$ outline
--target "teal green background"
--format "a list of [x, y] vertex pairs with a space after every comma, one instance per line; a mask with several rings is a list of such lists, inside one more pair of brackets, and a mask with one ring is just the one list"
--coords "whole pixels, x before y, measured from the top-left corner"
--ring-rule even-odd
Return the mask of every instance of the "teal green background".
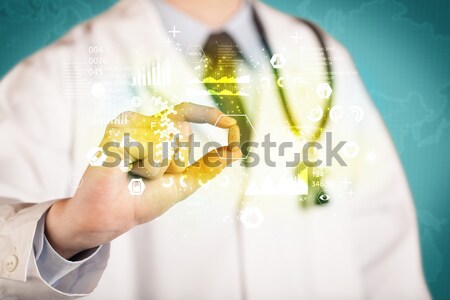
[[[448, 19], [450, 12], [448, 1], [432, 1], [412, 0], [408, 1], [378, 0], [373, 1], [345, 0], [335, 1], [327, 0], [315, 1], [267, 0], [266, 2], [288, 13], [309, 19], [319, 24], [344, 44], [351, 52], [368, 89], [390, 130], [407, 173], [417, 208], [424, 265], [427, 281], [435, 299], [450, 299], [450, 228], [448, 220], [450, 209], [450, 166], [449, 162], [450, 148], [450, 23]], [[76, 24], [95, 15], [113, 4], [115, 0], [0, 0], [0, 76], [4, 75], [20, 60], [55, 40]]]

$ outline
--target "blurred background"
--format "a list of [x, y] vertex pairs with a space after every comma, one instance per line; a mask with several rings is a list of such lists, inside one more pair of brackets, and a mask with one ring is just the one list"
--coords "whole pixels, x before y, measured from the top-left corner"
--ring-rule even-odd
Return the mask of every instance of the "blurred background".
[[[427, 282], [435, 299], [450, 299], [450, 226], [449, 222], [450, 208], [450, 30], [450, 6], [447, 0], [369, 0], [263, 0], [269, 4], [286, 12], [316, 22], [344, 44], [351, 52], [366, 85], [375, 103], [381, 112], [394, 140], [406, 171], [415, 200], [418, 216], [423, 259]], [[58, 38], [76, 24], [94, 16], [114, 4], [116, 0], [0, 0], [0, 77], [4, 76], [19, 61]]]

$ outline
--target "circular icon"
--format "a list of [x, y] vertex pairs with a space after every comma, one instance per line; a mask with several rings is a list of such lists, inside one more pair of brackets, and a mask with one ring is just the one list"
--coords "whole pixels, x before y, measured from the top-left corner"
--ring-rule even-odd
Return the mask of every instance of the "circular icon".
[[355, 105], [349, 107], [349, 113], [352, 118], [358, 123], [362, 121], [364, 117], [364, 113], [363, 109], [359, 106]]
[[187, 182], [186, 184], [185, 180], [187, 177], [187, 175], [182, 175], [179, 180], [180, 185], [185, 188], [187, 187]]
[[277, 85], [282, 88], [284, 87], [285, 77], [282, 76], [278, 78], [277, 81]]
[[354, 142], [347, 142], [344, 146], [343, 151], [345, 156], [351, 158], [352, 158], [357, 156], [359, 152], [359, 146]]
[[308, 115], [307, 117], [309, 121], [313, 122], [317, 122], [321, 120], [323, 116], [323, 109], [319, 106], [317, 106], [317, 107], [310, 110]]
[[168, 182], [163, 183], [162, 186], [166, 188], [168, 188], [172, 186], [173, 186], [174, 181], [173, 177], [169, 177], [168, 180]]
[[342, 106], [338, 105], [331, 107], [331, 109], [329, 115], [331, 120], [335, 122], [339, 122], [340, 118], [341, 120], [343, 116], [343, 110]]

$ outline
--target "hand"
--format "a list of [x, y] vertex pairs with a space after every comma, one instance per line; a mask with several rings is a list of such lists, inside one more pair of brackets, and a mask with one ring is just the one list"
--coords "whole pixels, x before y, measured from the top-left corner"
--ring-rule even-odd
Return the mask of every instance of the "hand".
[[[83, 176], [83, 185], [78, 189], [73, 198], [55, 202], [48, 212], [46, 220], [46, 236], [54, 249], [63, 257], [69, 258], [79, 252], [108, 242], [139, 224], [151, 221], [162, 214], [175, 204], [189, 196], [203, 184], [215, 177], [229, 164], [242, 156], [239, 146], [239, 130], [234, 119], [224, 115], [218, 109], [187, 103], [183, 103], [153, 116], [146, 116], [134, 113], [122, 113], [116, 120], [126, 120], [126, 122], [111, 122], [107, 127], [101, 145], [105, 150], [105, 145], [122, 142], [126, 133], [133, 140], [143, 145], [141, 151], [136, 147], [125, 149], [116, 147], [107, 158], [106, 162], [111, 163], [115, 161], [128, 159], [130, 173], [140, 175], [146, 187], [141, 195], [131, 195], [127, 187], [132, 177], [118, 167], [88, 167]], [[188, 166], [189, 150], [181, 147], [177, 158], [172, 151], [167, 158], [167, 163], [159, 165], [150, 162], [161, 161], [164, 157], [160, 150], [162, 143], [171, 141], [177, 132], [181, 142], [186, 141], [191, 133], [190, 122], [205, 123], [229, 129], [229, 145], [210, 152], [193, 164]], [[167, 183], [173, 183], [170, 187]]]

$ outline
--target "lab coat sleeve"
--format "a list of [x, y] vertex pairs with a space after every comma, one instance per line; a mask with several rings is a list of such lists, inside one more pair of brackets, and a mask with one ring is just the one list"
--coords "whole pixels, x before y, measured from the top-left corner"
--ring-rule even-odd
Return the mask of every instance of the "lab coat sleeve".
[[98, 251], [68, 272], [50, 275], [54, 279], [59, 278], [51, 285], [42, 278], [36, 258], [40, 259], [40, 266], [52, 253], [42, 251], [51, 249], [43, 247], [36, 257], [33, 247], [37, 224], [53, 203], [50, 199], [59, 199], [69, 196], [68, 188], [71, 176], [71, 166], [72, 133], [74, 104], [61, 95], [61, 57], [70, 57], [64, 45], [53, 45], [16, 66], [0, 83], [0, 135], [3, 141], [0, 150], [0, 298], [29, 299], [65, 299], [85, 295], [94, 290], [106, 266], [109, 255], [109, 245], [102, 246]]
[[342, 105], [347, 112], [356, 105], [362, 108], [363, 116], [362, 120], [347, 127], [348, 137], [359, 146], [359, 153], [357, 158], [349, 161], [353, 173], [349, 176], [354, 194], [353, 198], [349, 199], [352, 209], [350, 224], [354, 245], [355, 257], [359, 263], [361, 275], [368, 298], [373, 299], [431, 299], [425, 282], [422, 268], [416, 216], [413, 200], [401, 163], [387, 129], [379, 113], [366, 90], [358, 74], [352, 74], [356, 69], [350, 56], [344, 48], [332, 41], [340, 54], [336, 61], [335, 90], [336, 104]]
[[[0, 201], [0, 256], [2, 267], [0, 271], [0, 298], [31, 299], [66, 299], [84, 296], [92, 292], [96, 286], [106, 266], [109, 256], [109, 244], [103, 245], [95, 250], [91, 255], [77, 262], [70, 262], [61, 258], [55, 257], [56, 253], [43, 253], [43, 251], [52, 251], [51, 247], [47, 249], [42, 248], [33, 250], [33, 240], [40, 239], [36, 229], [44, 230], [41, 223], [47, 209], [52, 205], [53, 201], [45, 202], [37, 204], [33, 203], [24, 203], [3, 198]], [[41, 263], [47, 263], [52, 264], [56, 262], [60, 266], [48, 266], [43, 270], [38, 269], [37, 260], [41, 260]], [[42, 277], [41, 272], [51, 270], [57, 274], [47, 274], [47, 279], [56, 282], [48, 282]]]
[[33, 243], [34, 253], [36, 260], [36, 264], [41, 276], [48, 284], [57, 289], [64, 292], [69, 293], [70, 291], [71, 284], [64, 283], [64, 277], [74, 271], [82, 265], [89, 262], [89, 261], [101, 252], [102, 245], [79, 253], [75, 256], [68, 260], [60, 256], [53, 248], [45, 236], [45, 221], [46, 213], [40, 219], [37, 225]]

